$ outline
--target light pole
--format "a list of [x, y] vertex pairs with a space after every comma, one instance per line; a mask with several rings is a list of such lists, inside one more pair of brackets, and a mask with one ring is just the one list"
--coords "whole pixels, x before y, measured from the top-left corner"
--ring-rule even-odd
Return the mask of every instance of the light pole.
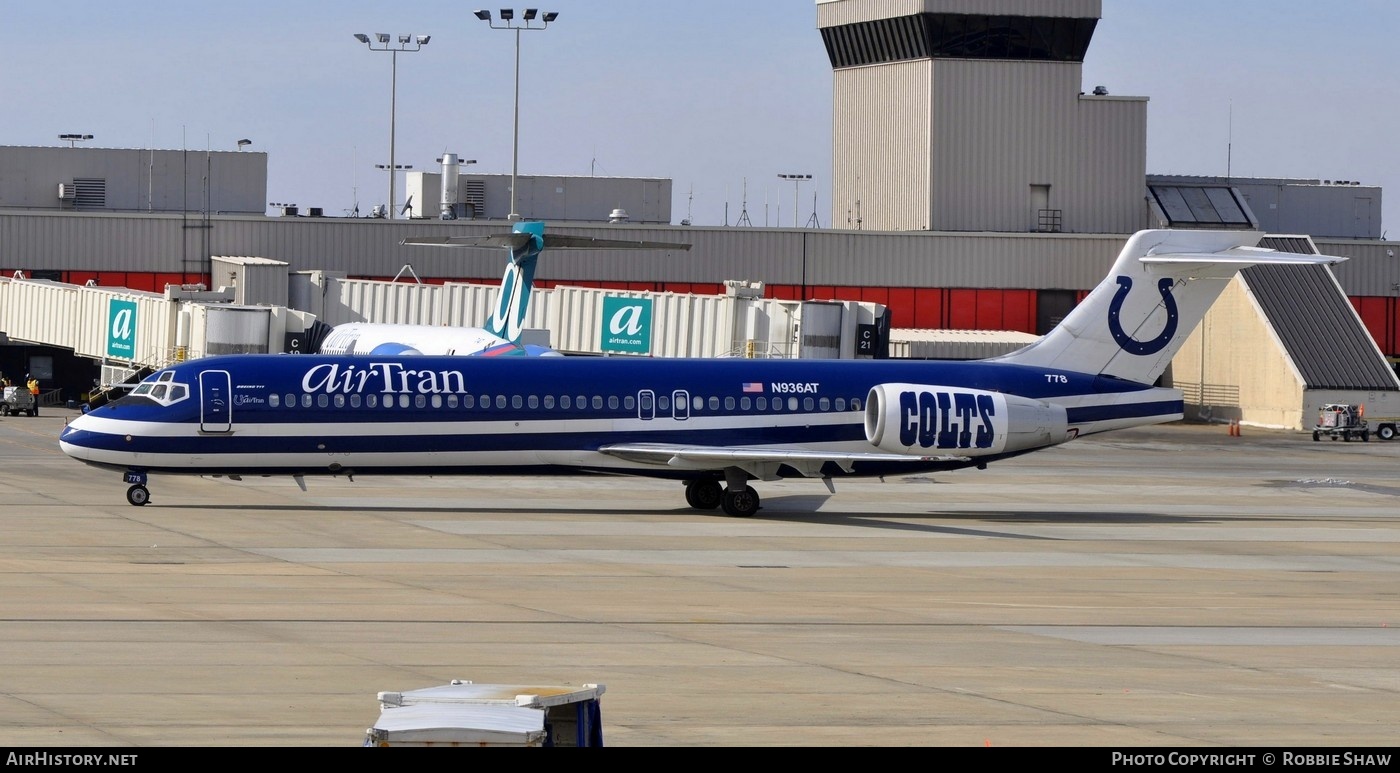
[[398, 35], [396, 45], [391, 40], [391, 36], [385, 33], [376, 33], [374, 41], [362, 33], [357, 33], [353, 36], [372, 51], [387, 51], [391, 53], [391, 109], [390, 132], [390, 161], [386, 168], [389, 170], [389, 196], [387, 217], [393, 220], [395, 209], [395, 182], [396, 170], [400, 168], [395, 163], [396, 78], [397, 62], [397, 52], [413, 52], [421, 50], [430, 40], [430, 35]]
[[[507, 29], [515, 31], [515, 79], [513, 156], [511, 186], [511, 198], [509, 220], [520, 220], [521, 217], [517, 210], [517, 195], [519, 118], [520, 30], [543, 30], [558, 17], [558, 13], [550, 11], [539, 14], [538, 9], [530, 8], [524, 9], [522, 13], [523, 25], [514, 23], [514, 10], [506, 8], [499, 10], [501, 25], [493, 21], [491, 12], [487, 10], [478, 10], [473, 13], [478, 19], [486, 22], [494, 29]], [[542, 23], [541, 26], [531, 26], [538, 14]]]
[[798, 188], [801, 181], [813, 179], [811, 174], [778, 174], [779, 179], [790, 180], [794, 183], [794, 203], [793, 208], [794, 228], [798, 227], [797, 215], [798, 205]]

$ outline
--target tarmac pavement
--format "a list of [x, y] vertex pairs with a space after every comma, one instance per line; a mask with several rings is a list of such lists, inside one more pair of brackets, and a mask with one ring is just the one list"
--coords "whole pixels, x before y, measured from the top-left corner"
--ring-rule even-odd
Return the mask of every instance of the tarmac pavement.
[[55, 438], [74, 411], [56, 407], [33, 417], [0, 418], [0, 746], [13, 747], [359, 746], [379, 714], [377, 692], [414, 690], [450, 682], [603, 686], [603, 737], [609, 747], [766, 746], [1390, 747], [1400, 715], [1400, 442], [1315, 442], [1305, 433], [1178, 424], [1094, 436], [978, 470], [877, 480], [838, 480], [833, 496], [815, 479], [756, 484], [764, 507], [748, 520], [689, 509], [677, 483], [622, 477], [308, 479], [305, 493], [291, 480], [151, 476], [149, 506], [129, 506], [118, 474], [84, 466], [59, 452]]

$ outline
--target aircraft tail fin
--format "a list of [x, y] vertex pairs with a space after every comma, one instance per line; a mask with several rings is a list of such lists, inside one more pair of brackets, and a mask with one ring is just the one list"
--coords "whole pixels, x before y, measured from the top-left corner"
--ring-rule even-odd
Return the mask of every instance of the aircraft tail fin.
[[545, 224], [539, 220], [516, 223], [511, 233], [472, 237], [407, 237], [401, 243], [405, 245], [462, 247], [507, 248], [510, 252], [495, 307], [483, 326], [486, 331], [508, 342], [518, 343], [522, 332], [539, 254], [546, 249], [670, 249], [689, 250], [691, 245], [682, 243], [618, 240], [550, 234], [545, 234]]
[[1256, 247], [1261, 232], [1221, 231], [1147, 230], [1131, 236], [1105, 279], [1055, 328], [1036, 343], [993, 359], [1000, 362], [1098, 374], [1145, 384], [1154, 383], [1236, 272], [1254, 264], [1333, 264], [1346, 259], [1342, 257], [1285, 253]]

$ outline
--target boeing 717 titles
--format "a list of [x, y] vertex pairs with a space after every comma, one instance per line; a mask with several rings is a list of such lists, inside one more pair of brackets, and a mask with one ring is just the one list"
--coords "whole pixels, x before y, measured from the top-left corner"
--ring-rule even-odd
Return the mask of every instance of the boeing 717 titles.
[[235, 355], [187, 361], [156, 372], [125, 397], [80, 416], [63, 429], [59, 445], [72, 458], [121, 473], [132, 505], [149, 502], [148, 477], [160, 474], [334, 476], [371, 475], [589, 474], [638, 475], [682, 481], [689, 506], [748, 517], [759, 509], [760, 497], [750, 483], [788, 477], [833, 478], [977, 468], [1094, 433], [1182, 419], [1182, 392], [1153, 385], [1232, 276], [1250, 264], [1332, 264], [1343, 258], [1282, 253], [1255, 247], [1259, 232], [1150, 230], [1130, 236], [1107, 277], [1052, 332], [1017, 352], [980, 361], [675, 359], [628, 357], [460, 357], [417, 355]]

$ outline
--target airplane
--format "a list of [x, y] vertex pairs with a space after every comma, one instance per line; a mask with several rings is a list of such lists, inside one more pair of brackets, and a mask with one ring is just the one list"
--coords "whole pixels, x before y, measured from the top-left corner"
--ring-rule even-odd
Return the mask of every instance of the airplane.
[[682, 481], [689, 506], [745, 518], [758, 512], [761, 498], [749, 482], [794, 477], [820, 478], [833, 493], [836, 477], [908, 474], [978, 468], [1095, 433], [1183, 419], [1182, 392], [1153, 385], [1235, 272], [1254, 264], [1331, 264], [1345, 258], [1281, 253], [1256, 247], [1259, 232], [1148, 230], [1130, 236], [1106, 278], [1047, 335], [1016, 352], [975, 361], [723, 359], [266, 355], [242, 354], [191, 360], [155, 372], [127, 396], [71, 420], [58, 438], [62, 451], [77, 460], [123, 474], [132, 506], [149, 502], [148, 475], [182, 473], [229, 477], [289, 475], [305, 490], [305, 475], [602, 474], [647, 476]]
[[690, 244], [608, 239], [546, 234], [543, 221], [527, 221], [516, 224], [510, 233], [473, 237], [407, 237], [400, 242], [404, 245], [479, 248], [507, 248], [509, 255], [495, 308], [483, 327], [443, 326], [356, 322], [337, 325], [318, 344], [317, 353], [324, 354], [526, 356], [563, 356], [546, 346], [522, 342], [521, 338], [538, 256], [545, 249], [664, 249], [690, 250]]

